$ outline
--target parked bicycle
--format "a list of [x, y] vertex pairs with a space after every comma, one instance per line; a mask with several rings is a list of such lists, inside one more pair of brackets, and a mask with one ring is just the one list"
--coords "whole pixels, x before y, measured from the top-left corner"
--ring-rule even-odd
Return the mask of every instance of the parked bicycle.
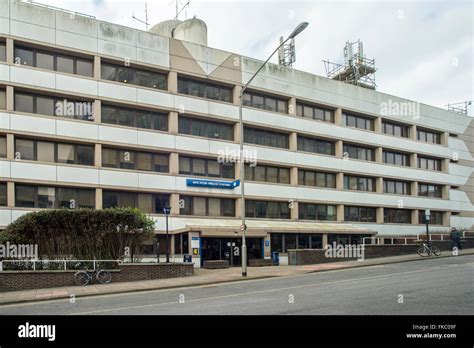
[[76, 284], [80, 286], [84, 286], [94, 282], [94, 278], [98, 283], [103, 284], [108, 284], [112, 281], [111, 273], [105, 270], [101, 269], [96, 269], [98, 270], [90, 271], [79, 271], [75, 273], [74, 278]]
[[439, 248], [435, 246], [430, 242], [423, 241], [421, 245], [418, 249], [417, 252], [420, 256], [424, 257], [433, 256], [431, 255], [440, 256], [441, 254], [441, 252]]

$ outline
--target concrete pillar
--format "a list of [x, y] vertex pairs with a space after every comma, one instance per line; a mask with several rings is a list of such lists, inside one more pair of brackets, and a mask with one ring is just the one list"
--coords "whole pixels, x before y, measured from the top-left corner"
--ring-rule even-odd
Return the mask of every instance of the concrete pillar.
[[9, 134], [6, 135], [6, 145], [7, 157], [5, 157], [9, 160], [14, 160], [15, 158], [14, 151], [14, 135], [9, 133]]
[[378, 117], [374, 119], [374, 131], [378, 133], [382, 133], [382, 118], [380, 117]]
[[173, 71], [169, 71], [168, 76], [167, 82], [168, 92], [175, 94], [178, 93], [178, 79], [177, 72]]
[[235, 214], [236, 218], [240, 218], [242, 217], [241, 212], [241, 198], [237, 198], [235, 201]]
[[96, 188], [95, 193], [95, 208], [98, 209], [102, 209], [103, 207], [103, 192], [102, 188]]
[[414, 224], [418, 224], [419, 220], [419, 211], [420, 210], [415, 209], [411, 210], [411, 223]]
[[7, 206], [10, 207], [15, 207], [15, 184], [16, 183], [8, 181], [10, 182], [7, 182]]
[[410, 190], [410, 194], [413, 196], [418, 196], [418, 182], [416, 181], [412, 182], [411, 181]]
[[383, 207], [377, 207], [376, 210], [376, 222], [379, 223], [384, 223], [384, 212]]
[[345, 189], [344, 188], [344, 173], [340, 172], [336, 173], [336, 189], [341, 190]]
[[449, 132], [442, 132], [440, 138], [442, 147], [443, 146], [448, 146]]
[[234, 138], [234, 142], [240, 144], [241, 134], [240, 127], [240, 123], [235, 123], [233, 127]]
[[296, 114], [296, 99], [295, 97], [291, 97], [288, 102], [288, 114], [295, 116]]
[[298, 220], [299, 216], [299, 202], [295, 201], [293, 201], [293, 202], [292, 208], [290, 208], [290, 216], [291, 220]]
[[335, 143], [335, 156], [338, 158], [343, 158], [343, 141], [341, 140], [337, 140]]
[[6, 63], [9, 64], [14, 64], [14, 43], [13, 39], [9, 38], [7, 38], [6, 41]]
[[94, 56], [93, 76], [94, 79], [101, 79], [101, 57], [99, 56]]
[[376, 180], [376, 192], [379, 193], [384, 193], [383, 180], [383, 178], [381, 177], [377, 177]]
[[[169, 237], [170, 243], [169, 247], [170, 251], [170, 255], [172, 258], [175, 254], [175, 238], [178, 237], [179, 239], [179, 236], [172, 234], [170, 234]], [[171, 259], [170, 261], [172, 261]]]
[[290, 168], [290, 184], [293, 186], [298, 186], [298, 167], [294, 167]]
[[416, 153], [412, 153], [411, 155], [410, 153], [410, 167], [417, 168], [418, 166], [417, 159], [417, 155]]
[[342, 125], [342, 110], [341, 108], [337, 108], [334, 112], [334, 121], [335, 125]]
[[101, 123], [101, 100], [97, 99], [93, 101], [93, 113], [94, 123]]
[[233, 104], [238, 105], [239, 105], [240, 101], [240, 93], [242, 89], [242, 86], [238, 85], [235, 85], [233, 89], [233, 99], [232, 97]]
[[379, 163], [383, 163], [383, 149], [382, 147], [378, 147], [376, 148], [375, 149], [375, 162]]
[[409, 127], [409, 138], [413, 140], [417, 140], [417, 126], [415, 125], [413, 125]]
[[445, 199], [449, 199], [450, 186], [448, 185], [443, 185], [442, 188], [442, 198]]
[[168, 118], [168, 131], [173, 134], [178, 134], [179, 132], [179, 126], [178, 113], [176, 112], [170, 112]]
[[450, 226], [450, 222], [451, 212], [449, 211], [443, 213], [443, 226]]
[[325, 249], [328, 244], [328, 234], [326, 233], [324, 234], [322, 234], [322, 248]]
[[340, 204], [336, 206], [336, 219], [338, 222], [342, 222], [345, 221], [344, 212], [344, 205]]
[[293, 132], [289, 134], [289, 149], [292, 151], [297, 151], [297, 133], [295, 132]]
[[240, 162], [237, 162], [237, 160], [234, 164], [234, 179], [236, 180], [240, 180], [242, 179], [240, 173]]
[[[264, 238], [264, 258], [270, 258], [271, 256], [271, 237], [270, 233], [267, 232], [266, 236]], [[268, 243], [268, 247], [267, 245]]]
[[443, 158], [445, 159], [441, 159], [441, 171], [447, 173], [449, 172], [449, 167], [450, 159], [448, 158]]
[[179, 154], [177, 153], [172, 152], [169, 156], [169, 170], [170, 174], [178, 175], [179, 173]]
[[169, 202], [171, 210], [170, 213], [171, 216], [176, 216], [180, 214], [179, 199], [179, 194], [175, 193], [174, 193], [170, 195], [170, 202]]
[[9, 111], [14, 111], [14, 90], [13, 86], [6, 86], [6, 110]]
[[102, 165], [102, 144], [95, 144], [94, 151], [94, 166], [97, 167], [101, 167]]

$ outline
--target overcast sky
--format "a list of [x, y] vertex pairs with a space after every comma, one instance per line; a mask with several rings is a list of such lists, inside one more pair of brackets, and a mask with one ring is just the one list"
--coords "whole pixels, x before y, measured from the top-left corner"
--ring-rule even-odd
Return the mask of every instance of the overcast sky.
[[[376, 76], [377, 90], [387, 93], [444, 108], [446, 104], [473, 99], [473, 58], [474, 6], [472, 1], [321, 1], [314, 0], [296, 1], [265, 0], [261, 1], [243, 0], [191, 0], [190, 6], [180, 14], [180, 20], [195, 16], [207, 22], [209, 46], [260, 59], [266, 59], [278, 42], [279, 36], [289, 34], [300, 21], [307, 21], [311, 24], [296, 40], [296, 62], [293, 68], [325, 76], [324, 59], [342, 63], [343, 49], [346, 41], [363, 40], [366, 57], [375, 58], [377, 69]], [[132, 15], [145, 19], [145, 0], [37, 0], [39, 2], [92, 15], [99, 19], [145, 30], [145, 25], [132, 19]], [[175, 17], [175, 0], [148, 0], [148, 18], [151, 25]], [[180, 0], [181, 8], [188, 0]]]

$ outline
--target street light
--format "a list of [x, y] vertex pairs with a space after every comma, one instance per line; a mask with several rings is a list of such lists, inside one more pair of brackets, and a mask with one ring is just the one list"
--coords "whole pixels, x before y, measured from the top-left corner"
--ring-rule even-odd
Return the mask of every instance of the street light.
[[287, 39], [280, 43], [276, 49], [271, 54], [268, 58], [252, 76], [240, 91], [239, 98], [239, 112], [240, 134], [240, 173], [241, 195], [241, 219], [242, 241], [242, 276], [247, 277], [247, 257], [246, 234], [246, 230], [247, 228], [245, 218], [245, 194], [244, 190], [245, 180], [245, 174], [243, 152], [243, 147], [244, 129], [242, 113], [243, 101], [243, 93], [254, 79], [264, 67], [275, 53], [289, 40], [294, 38], [304, 30], [308, 26], [308, 22], [302, 22], [297, 26], [287, 38]]
[[425, 211], [425, 217], [426, 229], [427, 243], [431, 242], [430, 241], [429, 230], [430, 212], [430, 211], [431, 210], [427, 209]]
[[168, 204], [167, 203], [163, 209], [163, 211], [166, 217], [166, 263], [169, 263], [170, 261], [169, 256], [170, 258], [169, 238], [168, 219], [168, 217], [170, 213], [170, 208]]

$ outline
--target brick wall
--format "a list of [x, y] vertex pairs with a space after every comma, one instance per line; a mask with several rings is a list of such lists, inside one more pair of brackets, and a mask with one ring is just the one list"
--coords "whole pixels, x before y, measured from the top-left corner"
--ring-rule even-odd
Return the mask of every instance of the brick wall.
[[[5, 271], [0, 273], [0, 292], [56, 287], [71, 286], [75, 286], [74, 279], [74, 275], [77, 271]], [[194, 268], [192, 263], [152, 264], [146, 262], [141, 264], [121, 264], [119, 270], [111, 271], [112, 277], [112, 282], [122, 282], [157, 279], [181, 277], [190, 276], [194, 275]]]

